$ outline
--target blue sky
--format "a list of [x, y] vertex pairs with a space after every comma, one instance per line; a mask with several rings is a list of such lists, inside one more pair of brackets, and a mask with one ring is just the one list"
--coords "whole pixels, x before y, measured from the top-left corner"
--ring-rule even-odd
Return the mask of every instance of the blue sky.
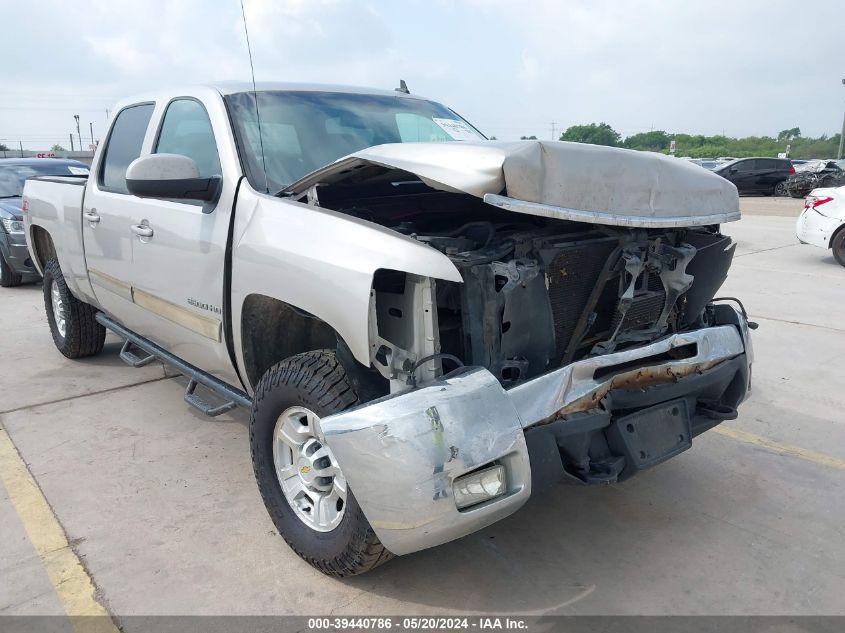
[[[669, 2], [486, 0], [245, 0], [257, 79], [352, 84], [392, 88], [404, 77], [411, 90], [449, 105], [489, 134], [507, 140], [524, 134], [550, 138], [553, 120], [558, 131], [574, 124], [605, 120], [624, 135], [652, 129], [726, 135], [775, 134], [780, 130], [797, 126], [807, 135], [838, 132], [845, 107], [845, 59], [841, 52], [845, 5], [841, 0]], [[96, 139], [105, 132], [106, 109], [123, 96], [165, 85], [250, 77], [238, 0], [90, 0], [82, 2], [0, 0], [0, 21], [4, 26], [3, 62], [0, 66], [0, 142], [36, 149], [60, 142], [67, 146], [75, 112], [81, 115], [84, 140], [91, 121]]]

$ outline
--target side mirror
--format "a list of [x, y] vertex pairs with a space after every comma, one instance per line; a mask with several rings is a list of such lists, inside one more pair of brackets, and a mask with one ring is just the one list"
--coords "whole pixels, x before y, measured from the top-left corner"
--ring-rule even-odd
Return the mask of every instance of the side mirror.
[[737, 173], [738, 169], [737, 167], [731, 167], [729, 171], [730, 171], [731, 174]]
[[222, 180], [221, 176], [200, 177], [198, 168], [194, 160], [186, 156], [174, 154], [161, 153], [144, 156], [133, 161], [128, 167], [126, 173], [127, 190], [137, 197], [175, 199], [188, 199], [206, 201], [213, 201], [219, 196]]

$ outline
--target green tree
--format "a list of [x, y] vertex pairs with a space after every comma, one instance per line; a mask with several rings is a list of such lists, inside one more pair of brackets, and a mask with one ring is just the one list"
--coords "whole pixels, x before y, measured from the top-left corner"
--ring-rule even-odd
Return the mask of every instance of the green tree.
[[530, 135], [532, 136], [522, 136], [521, 135], [520, 140], [537, 140], [537, 137], [534, 135]]
[[9, 149], [5, 144], [1, 143], [0, 144], [0, 151], [9, 151]]
[[54, 144], [51, 148], [51, 151], [55, 152], [58, 151], [65, 151], [65, 149], [62, 145], [58, 144]]
[[[725, 156], [740, 158], [753, 156], [774, 157], [779, 153], [784, 151], [786, 142], [791, 144], [790, 158], [827, 158], [835, 156], [838, 146], [839, 135], [829, 137], [824, 133], [818, 138], [796, 136], [788, 141], [767, 136], [753, 136], [738, 138], [727, 137], [722, 135], [706, 136], [677, 133], [669, 136], [676, 141], [676, 155], [697, 158], [711, 158]], [[645, 149], [637, 147], [633, 149]]]
[[801, 133], [800, 128], [797, 127], [789, 129], [783, 130], [778, 134], [777, 141], [790, 141], [796, 138], [801, 137]]
[[652, 131], [635, 134], [626, 138], [623, 145], [627, 148], [641, 150], [656, 151], [660, 151], [668, 149], [670, 145], [670, 136], [664, 131], [660, 130]]
[[607, 123], [602, 122], [598, 124], [593, 123], [586, 125], [578, 125], [569, 127], [560, 137], [560, 141], [568, 141], [609, 146], [619, 146], [622, 137]]

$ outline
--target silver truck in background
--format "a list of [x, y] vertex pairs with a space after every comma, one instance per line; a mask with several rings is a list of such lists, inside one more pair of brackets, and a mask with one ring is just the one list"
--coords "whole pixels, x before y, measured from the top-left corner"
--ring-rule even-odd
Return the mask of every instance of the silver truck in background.
[[492, 142], [444, 105], [404, 93], [325, 86], [227, 84], [140, 95], [119, 104], [106, 140], [97, 152], [89, 177], [30, 178], [24, 190], [24, 221], [29, 253], [44, 278], [45, 307], [56, 348], [72, 359], [100, 353], [107, 328], [126, 339], [121, 356], [135, 367], [159, 357], [190, 378], [184, 400], [212, 416], [240, 405], [251, 408], [250, 439], [254, 471], [266, 507], [280, 534], [301, 557], [328, 575], [344, 576], [364, 572], [391, 558], [459, 538], [509, 515], [544, 488], [561, 481], [601, 485], [624, 479], [687, 450], [695, 436], [736, 415], [750, 388], [752, 352], [745, 310], [714, 298], [729, 269], [735, 246], [718, 225], [740, 218], [735, 186], [696, 166], [655, 154], [558, 142]]

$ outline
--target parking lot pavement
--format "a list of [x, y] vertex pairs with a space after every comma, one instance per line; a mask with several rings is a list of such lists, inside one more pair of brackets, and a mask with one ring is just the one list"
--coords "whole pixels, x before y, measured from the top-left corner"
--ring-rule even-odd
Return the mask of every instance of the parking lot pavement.
[[[837, 315], [845, 294], [845, 272], [822, 250], [797, 244], [791, 231], [799, 205], [783, 217], [748, 214], [742, 221], [724, 228], [740, 242], [734, 266], [721, 294], [741, 297], [759, 327], [755, 335], [754, 393], [738, 418], [696, 439], [692, 450], [621, 485], [595, 488], [559, 486], [498, 524], [449, 545], [394, 560], [370, 574], [342, 581], [325, 578], [295, 556], [278, 536], [264, 510], [251, 473], [245, 411], [210, 419], [199, 416], [182, 401], [183, 379], [163, 378], [160, 366], [137, 371], [117, 364], [115, 345], [104, 355], [81, 364], [65, 361], [53, 348], [33, 288], [0, 290], [4, 349], [0, 359], [0, 394], [14, 394], [14, 407], [3, 404], [0, 418], [97, 587], [102, 604], [119, 617], [136, 614], [398, 614], [436, 613], [603, 614], [845, 614], [845, 538], [845, 417], [844, 327]], [[32, 596], [1, 597], [0, 612], [43, 613], [57, 606], [46, 593], [41, 571], [21, 543], [21, 528], [5, 497], [0, 497], [0, 525], [19, 537], [0, 541], [1, 559], [33, 585]], [[27, 312], [26, 322], [12, 338], [5, 337], [20, 311]]]
[[0, 584], [0, 615], [64, 615], [61, 602], [55, 592], [40, 558], [30, 542], [6, 490], [4, 486], [0, 486], [0, 533], [2, 537], [0, 548], [0, 576], [3, 580]]
[[757, 215], [787, 217], [792, 217], [797, 218], [804, 203], [804, 198], [795, 199], [788, 197], [746, 196], [740, 198], [740, 206], [744, 216]]
[[97, 358], [72, 361], [57, 353], [50, 336], [44, 311], [44, 303], [40, 284], [30, 284], [11, 289], [0, 288], [0, 362], [4, 375], [0, 379], [3, 390], [0, 396], [0, 414], [42, 403], [68, 399], [87, 394], [121, 388], [149, 380], [157, 380], [164, 377], [162, 366], [156, 363], [134, 372], [127, 372], [118, 355], [121, 345], [120, 339], [111, 334], [107, 337], [105, 353]]

